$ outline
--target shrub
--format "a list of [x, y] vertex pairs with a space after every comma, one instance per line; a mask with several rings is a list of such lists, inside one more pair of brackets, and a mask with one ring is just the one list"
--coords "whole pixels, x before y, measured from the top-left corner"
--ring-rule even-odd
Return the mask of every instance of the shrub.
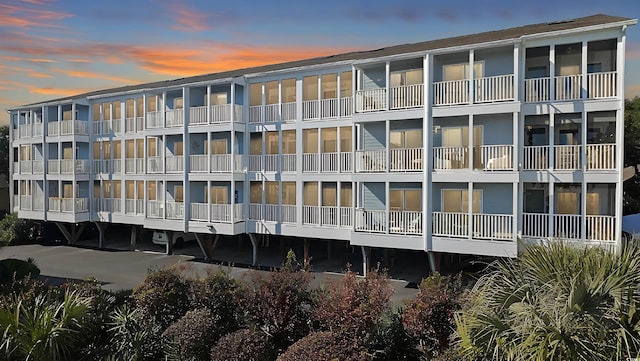
[[310, 309], [314, 307], [313, 292], [310, 288], [310, 275], [302, 271], [298, 271], [296, 267], [283, 267], [279, 270], [265, 274], [255, 271], [250, 274], [250, 280], [244, 283], [239, 303], [245, 314], [247, 321], [251, 324], [259, 327], [272, 336], [276, 348], [280, 350], [285, 348], [294, 342], [306, 335], [309, 331]]
[[301, 339], [292, 345], [282, 354], [278, 357], [277, 361], [321, 360], [358, 361], [371, 359], [367, 355], [366, 349], [345, 335], [327, 331], [322, 332], [314, 332]]
[[216, 339], [223, 335], [238, 329], [240, 316], [237, 305], [237, 299], [239, 287], [238, 281], [232, 279], [227, 270], [219, 269], [216, 271], [207, 270], [207, 277], [191, 282], [192, 288], [190, 293], [192, 309], [205, 308], [211, 311], [211, 315], [216, 325]]
[[369, 354], [373, 355], [373, 360], [378, 361], [394, 360], [419, 361], [424, 359], [422, 351], [418, 349], [418, 340], [413, 336], [407, 333], [402, 323], [401, 316], [394, 312], [389, 317], [378, 324], [366, 347], [367, 347]]
[[26, 219], [18, 218], [17, 213], [10, 213], [0, 220], [0, 241], [2, 245], [28, 243], [29, 241], [29, 230], [34, 225], [33, 221]]
[[411, 300], [407, 302], [402, 317], [402, 321], [408, 333], [419, 340], [421, 348], [426, 355], [430, 358], [440, 354], [449, 347], [449, 339], [455, 329], [455, 314], [462, 308], [462, 297], [463, 289], [460, 275], [453, 278], [436, 273], [421, 282], [417, 295]]
[[386, 274], [376, 271], [368, 273], [363, 279], [359, 279], [355, 273], [349, 271], [337, 281], [329, 281], [326, 286], [325, 291], [320, 294], [318, 305], [314, 312], [314, 318], [322, 329], [337, 332], [345, 332], [363, 343], [374, 329], [377, 324], [387, 315], [391, 308], [390, 298], [393, 292]]
[[35, 278], [39, 276], [40, 270], [35, 264], [33, 259], [31, 257], [26, 261], [9, 258], [0, 261], [0, 283], [5, 284], [14, 280], [18, 281], [28, 276], [31, 278]]
[[174, 267], [150, 273], [137, 288], [135, 288], [132, 295], [138, 308], [147, 316], [152, 318], [163, 330], [180, 318], [189, 310], [189, 292], [190, 286], [189, 281], [182, 277], [179, 269]]
[[275, 355], [274, 346], [270, 337], [265, 333], [259, 330], [243, 329], [226, 335], [219, 339], [217, 343], [211, 348], [211, 361], [270, 361], [275, 359]]
[[173, 360], [208, 360], [210, 357], [210, 351], [212, 346], [219, 337], [219, 331], [211, 311], [205, 308], [201, 308], [193, 311], [189, 311], [181, 318], [166, 329], [163, 334], [163, 338], [165, 341], [165, 348], [168, 359]]
[[144, 314], [141, 310], [125, 305], [115, 310], [111, 317], [109, 330], [112, 354], [117, 355], [119, 360], [128, 360], [145, 361], [158, 360], [162, 358], [161, 328], [151, 319], [146, 318]]

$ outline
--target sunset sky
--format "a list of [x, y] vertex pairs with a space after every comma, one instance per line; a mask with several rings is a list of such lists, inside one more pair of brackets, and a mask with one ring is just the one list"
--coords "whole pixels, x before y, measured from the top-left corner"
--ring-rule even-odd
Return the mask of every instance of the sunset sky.
[[[87, 1], [81, 0], [0, 0], [0, 123], [7, 123], [8, 116], [5, 109], [19, 105], [81, 93], [86, 91], [306, 58], [474, 33], [528, 24], [573, 18], [599, 13], [636, 18], [640, 16], [640, 0], [539, 0], [526, 2], [509, 0], [450, 0], [446, 1], [408, 0], [383, 1], [373, 0], [272, 1], [138, 0]], [[627, 30], [626, 94], [628, 98], [640, 95], [640, 25], [635, 25]]]

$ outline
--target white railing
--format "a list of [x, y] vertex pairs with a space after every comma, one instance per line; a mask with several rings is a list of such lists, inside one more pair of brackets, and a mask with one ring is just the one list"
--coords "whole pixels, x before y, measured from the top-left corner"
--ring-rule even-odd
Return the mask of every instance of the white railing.
[[[163, 164], [162, 157], [156, 156], [152, 156], [154, 157], [147, 157], [147, 173], [163, 173]], [[138, 168], [138, 172], [140, 171]]]
[[379, 89], [362, 90], [356, 91], [356, 112], [364, 112], [384, 110], [387, 108], [387, 95], [386, 88], [377, 88]]
[[231, 104], [220, 104], [218, 105], [211, 105], [210, 108], [211, 119], [210, 122], [212, 124], [227, 123], [231, 121]]
[[264, 220], [267, 221], [271, 221], [276, 222], [280, 221], [280, 205], [278, 204], [264, 204]]
[[145, 205], [144, 199], [136, 199], [135, 202], [135, 206], [136, 214], [140, 215], [144, 215], [145, 210], [144, 207], [144, 203]]
[[338, 118], [338, 98], [331, 98], [329, 99], [320, 99], [320, 112], [321, 118]]
[[303, 208], [303, 218], [302, 223], [308, 225], [319, 225], [320, 223], [320, 213], [319, 208], [318, 206], [314, 206], [304, 205]]
[[230, 223], [231, 219], [231, 204], [210, 204], [210, 221], [213, 222], [226, 223]]
[[121, 200], [118, 198], [101, 198], [99, 199], [94, 199], [96, 206], [96, 210], [100, 212], [121, 213]]
[[48, 173], [60, 173], [60, 160], [56, 159], [49, 159], [51, 160], [47, 160], [47, 163]]
[[228, 154], [212, 154], [210, 157], [210, 172], [232, 172], [232, 165], [231, 163], [232, 155]]
[[410, 172], [421, 171], [423, 168], [423, 148], [401, 148], [399, 149], [391, 149], [389, 154], [390, 158], [390, 171], [399, 172]]
[[244, 123], [245, 122], [243, 117], [244, 107], [243, 105], [235, 104], [233, 106], [234, 112], [234, 122], [240, 123]]
[[613, 71], [611, 72], [605, 72], [591, 73], [587, 74], [588, 98], [600, 98], [617, 97], [617, 72]]
[[469, 213], [449, 212], [432, 212], [433, 219], [432, 222], [432, 232], [435, 236], [458, 237], [468, 237], [469, 233]]
[[616, 144], [586, 144], [587, 169], [594, 170], [616, 170], [615, 155]]
[[251, 203], [249, 206], [249, 219], [254, 220], [262, 220], [263, 218], [263, 209], [262, 204], [257, 204]]
[[283, 204], [280, 208], [281, 208], [281, 222], [284, 223], [296, 223], [296, 215], [297, 209], [296, 205], [287, 205]]
[[209, 219], [209, 214], [208, 207], [209, 209], [209, 204], [205, 203], [190, 203], [190, 216], [192, 221], [208, 221]]
[[295, 121], [297, 118], [297, 107], [296, 102], [288, 102], [282, 104], [282, 121]]
[[144, 117], [136, 117], [135, 121], [136, 123], [136, 130], [139, 132], [144, 130]]
[[424, 105], [424, 90], [423, 84], [415, 84], [411, 85], [397, 86], [391, 88], [391, 109], [402, 109], [420, 107]]
[[59, 122], [60, 128], [60, 135], [69, 135], [74, 134], [74, 125], [73, 120], [64, 120]]
[[47, 210], [53, 212], [60, 212], [61, 200], [59, 197], [49, 197], [48, 200]]
[[111, 133], [111, 129], [110, 120], [103, 120], [101, 121], [97, 120], [93, 122], [93, 134], [109, 134]]
[[20, 195], [19, 198], [19, 209], [22, 210], [32, 210], [32, 197], [28, 195]]
[[387, 152], [384, 148], [380, 150], [360, 150], [356, 151], [356, 172], [385, 172], [387, 169]]
[[106, 164], [104, 164], [102, 160], [93, 160], [92, 163], [92, 172], [95, 173], [109, 173], [109, 171], [106, 166]]
[[279, 155], [277, 154], [268, 154], [264, 155], [264, 171], [271, 172], [278, 172], [279, 168]]
[[588, 240], [607, 241], [615, 241], [617, 237], [616, 236], [616, 217], [612, 216], [604, 215], [586, 215], [586, 228], [587, 232], [586, 237]]
[[447, 105], [464, 104], [469, 102], [469, 86], [470, 82], [467, 78], [462, 80], [454, 80], [450, 81], [434, 82], [433, 86], [434, 96], [434, 105]]
[[282, 154], [281, 167], [281, 172], [296, 172], [297, 167], [296, 166], [297, 155], [295, 154]]
[[167, 156], [166, 159], [166, 169], [167, 173], [180, 173], [184, 171], [184, 156]]
[[122, 171], [122, 159], [113, 159], [112, 161], [113, 167], [112, 171], [115, 173], [121, 173]]
[[125, 199], [125, 213], [128, 214], [136, 214], [136, 200], [134, 199]]
[[433, 147], [433, 170], [465, 169], [469, 167], [468, 160], [469, 162], [469, 151], [468, 147]]
[[43, 174], [44, 170], [44, 161], [42, 160], [33, 160], [32, 163], [33, 167], [32, 170], [33, 174]]
[[340, 218], [339, 213], [339, 208], [334, 206], [320, 206], [320, 222], [322, 226], [327, 226], [334, 227], [338, 226]]
[[167, 110], [165, 115], [166, 119], [166, 127], [176, 127], [184, 125], [183, 109], [173, 109], [171, 110]]
[[184, 219], [184, 203], [182, 202], [166, 202], [166, 218], [169, 219]]
[[352, 96], [347, 96], [349, 97], [344, 97], [340, 98], [340, 116], [343, 117], [349, 117], [352, 115], [353, 111], [352, 106], [353, 108], [353, 100]]
[[313, 119], [317, 119], [321, 117], [320, 116], [319, 105], [318, 100], [306, 100], [302, 102], [303, 108], [303, 120]]
[[537, 78], [525, 79], [525, 102], [541, 102], [550, 100], [550, 77], [543, 77]]
[[566, 239], [581, 239], [581, 215], [565, 214], [561, 214], [559, 215], [553, 215], [553, 227], [554, 227], [552, 236], [557, 238]]
[[125, 118], [125, 132], [127, 133], [131, 133], [136, 132], [136, 119], [131, 117], [129, 118]]
[[513, 161], [513, 145], [480, 145], [481, 151], [482, 163], [484, 167], [484, 170], [514, 170]]
[[89, 160], [82, 159], [80, 160], [75, 160], [74, 165], [75, 174], [76, 173], [90, 173], [90, 164]]
[[554, 169], [569, 170], [576, 170], [581, 168], [581, 145], [554, 145], [555, 161]]
[[146, 129], [160, 128], [164, 127], [163, 122], [162, 115], [163, 113], [159, 111], [150, 111], [152, 112], [147, 112], [146, 119]]
[[64, 159], [60, 160], [60, 173], [65, 174], [70, 174], [74, 173], [74, 160], [72, 159]]
[[246, 171], [244, 163], [243, 155], [241, 154], [237, 154], [233, 155], [233, 167], [232, 171], [235, 172], [241, 172]]
[[545, 145], [541, 146], [524, 146], [524, 155], [523, 170], [545, 170], [549, 168], [548, 156], [549, 154], [549, 145]]
[[44, 198], [40, 196], [33, 196], [32, 201], [32, 210], [36, 211], [40, 211], [44, 210]]
[[319, 154], [317, 153], [303, 153], [303, 167], [302, 172], [318, 172], [319, 170]]
[[353, 153], [351, 152], [342, 152], [339, 154], [340, 158], [340, 172], [347, 173], [351, 173], [353, 169]]
[[418, 211], [389, 211], [389, 232], [397, 234], [422, 234], [423, 229], [422, 212]]
[[150, 218], [163, 218], [164, 216], [164, 206], [163, 201], [147, 201], [146, 207], [147, 217]]
[[[57, 198], [50, 198], [50, 206], [52, 199], [54, 200], [54, 203], [59, 203], [54, 207], [58, 207], [57, 210], [61, 212], [73, 213], [74, 212], [78, 213], [83, 212], [88, 212], [89, 200], [88, 198], [59, 198], [55, 197]], [[52, 210], [51, 207], [48, 210]]]
[[16, 164], [19, 164], [19, 173], [22, 174], [29, 174], [33, 172], [33, 164], [31, 160], [21, 160]]
[[556, 76], [555, 81], [556, 89], [556, 100], [572, 100], [581, 98], [581, 80], [582, 76], [578, 74], [574, 75]]
[[278, 104], [268, 104], [264, 106], [264, 121], [268, 123], [271, 122], [278, 122], [280, 117], [280, 105]]
[[245, 220], [245, 208], [243, 203], [232, 204], [234, 211], [234, 222], [241, 222]]
[[208, 155], [190, 155], [190, 171], [193, 172], [208, 172], [208, 159], [209, 159]]
[[117, 119], [113, 119], [111, 125], [112, 129], [115, 134], [121, 134], [122, 132], [122, 127], [121, 118], [115, 118]]
[[497, 214], [473, 214], [473, 238], [482, 239], [505, 240], [514, 240], [513, 225], [513, 215]]
[[207, 113], [207, 106], [194, 106], [189, 108], [189, 126], [204, 125], [208, 124]]
[[339, 171], [339, 153], [335, 152], [328, 153], [320, 153], [321, 161], [320, 166], [321, 172], [335, 173]]
[[249, 155], [249, 171], [253, 171], [257, 172], [262, 171], [262, 164], [263, 162], [262, 155]]
[[85, 121], [80, 121], [66, 120], [61, 122], [60, 123], [60, 135], [70, 135], [74, 134], [81, 135], [89, 135], [89, 125], [88, 127], [89, 122]]
[[378, 233], [386, 233], [388, 224], [387, 219], [387, 212], [384, 210], [376, 210], [356, 209], [355, 218], [355, 231]]
[[339, 211], [340, 213], [340, 221], [339, 226], [342, 227], [347, 228], [351, 228], [353, 225], [353, 208], [349, 207], [340, 207]]
[[47, 123], [47, 135], [51, 136], [55, 136], [59, 135], [59, 130], [60, 132], [59, 126], [59, 122], [57, 121], [51, 121]]
[[125, 173], [128, 174], [136, 173], [136, 164], [139, 159], [140, 158], [125, 158]]
[[32, 137], [33, 131], [32, 124], [23, 124], [18, 126], [19, 133], [19, 138], [27, 138]]
[[507, 75], [503, 75], [479, 78], [474, 80], [475, 86], [475, 102], [489, 102], [510, 100], [514, 100], [514, 76], [511, 74]]
[[249, 109], [249, 123], [261, 123], [262, 121], [262, 108], [261, 104], [256, 106], [250, 106]]
[[537, 238], [545, 238], [549, 237], [549, 214], [539, 213], [523, 213], [523, 218], [522, 233], [524, 237]]
[[33, 137], [38, 137], [43, 135], [43, 123], [41, 122], [35, 122], [37, 123], [33, 123]]

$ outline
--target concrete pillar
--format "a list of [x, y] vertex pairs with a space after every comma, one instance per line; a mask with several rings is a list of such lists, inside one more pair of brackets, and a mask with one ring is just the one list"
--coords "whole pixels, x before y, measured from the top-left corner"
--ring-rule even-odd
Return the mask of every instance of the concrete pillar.
[[136, 249], [137, 235], [137, 225], [136, 227], [135, 225], [131, 227], [130, 244], [130, 250], [132, 251]]
[[370, 248], [365, 246], [361, 246], [362, 260], [363, 262], [362, 267], [363, 265], [363, 276], [365, 276], [366, 277], [370, 267], [370, 262], [371, 250]]
[[308, 238], [304, 238], [303, 246], [304, 262], [304, 269], [307, 270], [309, 269], [310, 263], [310, 249], [309, 251], [310, 242]]
[[258, 257], [258, 246], [256, 238], [254, 233], [248, 233], [252, 246], [253, 251], [252, 254], [252, 264], [253, 266], [257, 265]]
[[165, 231], [166, 237], [167, 237], [166, 248], [166, 254], [168, 255], [172, 255], [173, 253], [173, 244], [172, 240], [173, 236], [173, 231]]

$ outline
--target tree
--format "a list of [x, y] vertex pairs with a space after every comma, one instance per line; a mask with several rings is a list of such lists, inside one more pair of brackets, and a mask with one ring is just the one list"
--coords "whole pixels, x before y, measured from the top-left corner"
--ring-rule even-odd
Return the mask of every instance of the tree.
[[[625, 100], [625, 118], [624, 157], [624, 166], [634, 166], [640, 163], [640, 97], [637, 97], [632, 100]], [[623, 214], [631, 214], [640, 213], [640, 176], [636, 176], [628, 180], [624, 184], [623, 191], [624, 195], [623, 200]]]
[[9, 157], [10, 151], [9, 132], [10, 130], [9, 125], [2, 125], [0, 128], [0, 175], [5, 175], [9, 179]]
[[504, 361], [519, 360], [590, 360], [624, 360], [630, 357], [638, 357], [640, 350], [640, 315], [635, 311], [640, 304], [640, 247], [632, 243], [616, 253], [600, 247], [579, 247], [561, 242], [555, 242], [548, 245], [530, 246], [519, 259], [498, 261], [492, 265], [492, 271], [480, 278], [470, 295], [469, 303], [456, 319], [457, 329], [457, 346], [467, 360], [483, 359]]

